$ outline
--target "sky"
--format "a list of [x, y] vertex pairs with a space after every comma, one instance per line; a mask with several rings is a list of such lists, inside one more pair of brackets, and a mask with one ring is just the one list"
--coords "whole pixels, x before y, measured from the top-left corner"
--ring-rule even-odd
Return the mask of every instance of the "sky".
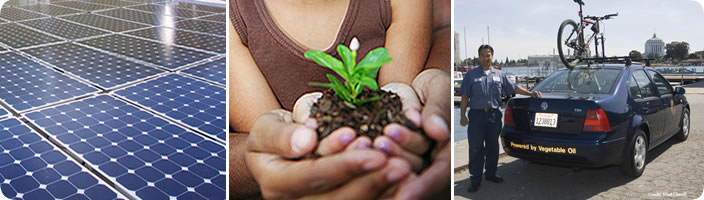
[[[454, 31], [460, 35], [460, 59], [477, 56], [477, 49], [481, 44], [489, 42], [487, 35], [487, 26], [490, 26], [490, 44], [495, 50], [494, 60], [499, 60], [525, 58], [532, 55], [552, 55], [554, 48], [557, 55], [557, 33], [560, 23], [566, 19], [578, 20], [579, 5], [570, 0], [454, 0]], [[684, 41], [690, 44], [690, 53], [704, 50], [704, 0], [584, 0], [583, 15], [601, 16], [618, 12], [618, 16], [606, 21], [602, 31], [605, 35], [606, 51], [607, 56], [627, 56], [632, 49], [644, 53], [644, 43], [656, 33], [658, 38], [663, 39], [666, 44], [673, 41]], [[465, 52], [465, 28], [466, 32], [466, 55]], [[593, 42], [590, 48], [594, 49]]]

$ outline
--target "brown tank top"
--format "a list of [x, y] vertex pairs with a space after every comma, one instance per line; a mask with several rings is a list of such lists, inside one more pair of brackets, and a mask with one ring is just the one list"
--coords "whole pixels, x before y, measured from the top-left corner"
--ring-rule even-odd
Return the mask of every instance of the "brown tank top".
[[[305, 93], [324, 90], [327, 88], [309, 86], [307, 82], [328, 82], [325, 74], [334, 74], [333, 71], [319, 65], [303, 56], [306, 50], [298, 45], [284, 34], [276, 25], [268, 11], [263, 0], [235, 0], [230, 2], [230, 17], [234, 27], [242, 42], [249, 50], [255, 62], [264, 76], [281, 106], [287, 110], [292, 110], [296, 100]], [[357, 62], [372, 49], [384, 46], [386, 31], [390, 25], [391, 19], [391, 10], [389, 0], [350, 0], [350, 4], [333, 46], [323, 51], [339, 59], [336, 49], [339, 44], [348, 45], [353, 37], [357, 37], [361, 43], [358, 53]], [[230, 60], [234, 71], [230, 73], [237, 73], [237, 60]]]

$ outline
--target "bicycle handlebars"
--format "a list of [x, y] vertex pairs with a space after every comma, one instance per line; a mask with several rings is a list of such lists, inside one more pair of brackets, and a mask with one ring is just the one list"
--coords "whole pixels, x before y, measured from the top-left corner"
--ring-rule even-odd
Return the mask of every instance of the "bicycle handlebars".
[[583, 1], [581, 0], [573, 0], [574, 2], [580, 4], [581, 5], [585, 5]]
[[586, 16], [583, 18], [588, 19], [596, 20], [598, 21], [610, 19], [611, 17], [618, 16], [618, 13], [614, 13], [616, 14], [609, 14], [602, 17], [590, 16]]

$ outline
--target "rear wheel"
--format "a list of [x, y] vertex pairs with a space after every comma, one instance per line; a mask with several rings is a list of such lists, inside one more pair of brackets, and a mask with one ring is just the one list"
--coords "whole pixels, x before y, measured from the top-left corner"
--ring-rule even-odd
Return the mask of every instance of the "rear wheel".
[[680, 124], [681, 128], [680, 132], [679, 132], [674, 136], [681, 140], [683, 141], [687, 140], [690, 129], [690, 116], [689, 109], [685, 108], [683, 112], [683, 116], [682, 116]]
[[646, 164], [647, 152], [647, 141], [644, 130], [638, 129], [636, 133], [630, 143], [623, 158], [623, 162], [621, 164], [621, 171], [627, 176], [636, 178], [642, 175]]
[[561, 60], [566, 67], [570, 69], [574, 68], [581, 58], [583, 46], [579, 32], [577, 28], [577, 24], [572, 20], [568, 19], [568, 20], [563, 21], [559, 28], [557, 41], [558, 47], [558, 53]]

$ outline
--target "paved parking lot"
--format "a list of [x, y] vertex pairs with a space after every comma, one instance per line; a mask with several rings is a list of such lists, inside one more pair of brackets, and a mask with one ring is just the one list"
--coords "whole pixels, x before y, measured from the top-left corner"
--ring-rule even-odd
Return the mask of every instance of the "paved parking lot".
[[454, 172], [454, 183], [455, 199], [584, 199], [588, 198], [599, 199], [694, 199], [700, 196], [704, 190], [704, 152], [702, 148], [704, 144], [704, 102], [704, 88], [687, 88], [687, 96], [691, 109], [692, 129], [687, 141], [682, 142], [674, 138], [667, 141], [649, 152], [645, 171], [640, 178], [634, 179], [622, 175], [618, 166], [612, 166], [599, 168], [576, 169], [538, 164], [508, 156], [500, 157], [497, 175], [504, 177], [505, 181], [500, 184], [484, 181], [478, 192], [472, 193], [465, 192], [469, 185], [469, 171], [465, 168]]

